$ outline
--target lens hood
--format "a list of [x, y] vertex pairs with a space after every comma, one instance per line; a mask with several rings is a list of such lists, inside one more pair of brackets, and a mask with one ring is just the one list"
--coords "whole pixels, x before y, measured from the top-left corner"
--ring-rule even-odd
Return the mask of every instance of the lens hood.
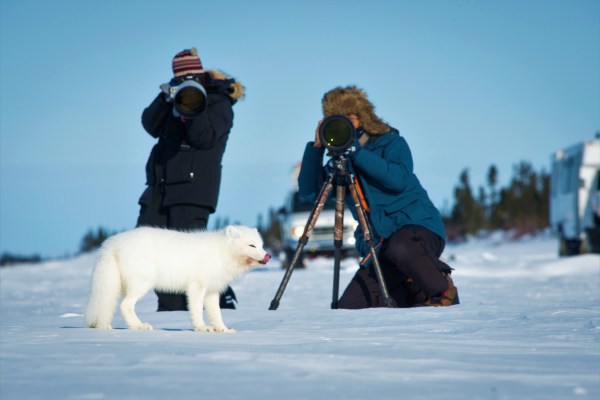
[[178, 113], [185, 118], [192, 119], [200, 115], [205, 109], [207, 96], [205, 88], [198, 82], [192, 79], [183, 81], [176, 89], [174, 95], [174, 105]]
[[344, 153], [353, 142], [356, 134], [356, 131], [350, 119], [342, 115], [332, 115], [323, 120], [319, 128], [319, 137], [321, 144], [331, 151], [333, 155], [338, 155]]

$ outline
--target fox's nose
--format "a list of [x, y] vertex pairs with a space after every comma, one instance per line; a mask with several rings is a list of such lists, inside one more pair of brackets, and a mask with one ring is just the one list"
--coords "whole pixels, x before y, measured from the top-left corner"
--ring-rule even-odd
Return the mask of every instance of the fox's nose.
[[260, 262], [261, 264], [265, 264], [269, 261], [271, 257], [269, 253], [266, 253], [264, 257]]

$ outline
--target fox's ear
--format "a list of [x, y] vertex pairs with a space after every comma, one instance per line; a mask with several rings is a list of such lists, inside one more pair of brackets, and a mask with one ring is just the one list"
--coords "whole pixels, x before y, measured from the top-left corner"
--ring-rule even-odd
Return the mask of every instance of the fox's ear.
[[232, 238], [237, 238], [241, 237], [241, 233], [237, 227], [231, 225], [226, 227], [226, 233], [227, 237]]

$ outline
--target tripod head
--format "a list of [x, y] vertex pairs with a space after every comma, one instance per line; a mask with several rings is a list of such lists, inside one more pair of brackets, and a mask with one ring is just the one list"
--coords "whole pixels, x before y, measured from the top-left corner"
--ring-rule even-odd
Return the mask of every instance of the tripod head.
[[341, 185], [348, 186], [352, 183], [352, 177], [357, 177], [353, 167], [351, 160], [344, 154], [339, 154], [337, 155], [333, 155], [326, 164], [325, 167], [327, 174], [334, 177], [333, 180], [337, 185]]
[[335, 174], [342, 173], [344, 174], [349, 172], [349, 168], [350, 161], [344, 154], [332, 156], [329, 160], [326, 165], [327, 172], [330, 174]]

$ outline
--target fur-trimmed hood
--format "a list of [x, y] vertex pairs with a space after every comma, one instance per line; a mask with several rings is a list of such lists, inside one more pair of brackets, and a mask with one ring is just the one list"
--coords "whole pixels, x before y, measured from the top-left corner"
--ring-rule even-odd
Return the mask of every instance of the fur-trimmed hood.
[[322, 107], [324, 117], [335, 115], [343, 115], [354, 114], [358, 117], [362, 127], [368, 133], [372, 135], [380, 135], [390, 131], [390, 126], [377, 116], [375, 113], [373, 104], [368, 100], [365, 92], [353, 85], [345, 87], [337, 87], [325, 93], [322, 99]]
[[216, 81], [231, 81], [228, 86], [227, 91], [227, 95], [236, 101], [243, 98], [245, 94], [245, 89], [243, 85], [223, 72], [218, 70], [205, 70], [204, 72], [212, 79]]

